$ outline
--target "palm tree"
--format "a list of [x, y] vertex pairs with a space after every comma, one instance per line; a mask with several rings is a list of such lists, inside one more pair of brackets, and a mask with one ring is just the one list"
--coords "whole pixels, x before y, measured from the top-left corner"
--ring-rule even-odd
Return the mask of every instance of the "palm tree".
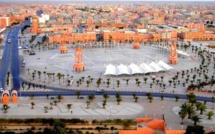
[[164, 99], [164, 96], [163, 95], [159, 96], [161, 97], [161, 101], [165, 100]]
[[136, 93], [133, 93], [132, 95], [134, 100], [136, 96]]
[[117, 105], [120, 105], [120, 103], [122, 100], [122, 98], [120, 97], [116, 99], [117, 103]]
[[115, 96], [117, 98], [121, 98], [121, 95], [118, 93], [116, 93]]
[[57, 97], [59, 103], [63, 98], [61, 94], [60, 93]]
[[186, 108], [188, 115], [188, 119], [191, 119], [192, 115], [196, 114], [195, 113], [194, 109], [191, 105], [187, 105], [187, 110]]
[[181, 110], [179, 113], [179, 115], [182, 120], [181, 124], [183, 124], [184, 117], [185, 119], [187, 115], [187, 113], [185, 110]]
[[95, 99], [95, 95], [94, 94], [90, 94], [88, 97], [88, 98], [91, 102]]
[[33, 100], [34, 96], [34, 94], [30, 94], [30, 99]]
[[46, 71], [43, 71], [43, 73], [46, 81]]
[[154, 96], [149, 95], [151, 96], [148, 96], [147, 100], [148, 99], [150, 103], [152, 103], [153, 97]]
[[46, 94], [46, 98], [49, 99], [49, 94]]
[[175, 95], [175, 101], [178, 102], [179, 96], [177, 95]]
[[110, 81], [107, 81], [106, 83], [107, 85], [107, 89], [109, 87], [110, 83]]
[[53, 79], [53, 83], [55, 80], [55, 73], [52, 73]]
[[135, 102], [138, 102], [138, 98], [140, 97], [136, 96], [135, 96], [134, 100], [135, 98]]
[[207, 106], [203, 104], [202, 104], [199, 109], [200, 109], [200, 115], [202, 115], [205, 110], [206, 112]]
[[105, 99], [102, 104], [102, 105], [105, 110], [106, 103]]
[[81, 93], [82, 92], [78, 91], [74, 94], [78, 97], [76, 98], [79, 99], [81, 94]]
[[144, 78], [143, 79], [146, 85], [146, 83], [148, 78], [146, 77]]
[[38, 73], [39, 81], [41, 81], [41, 71], [36, 72]]
[[212, 110], [214, 107], [215, 97], [214, 96], [211, 98], [212, 104]]
[[30, 75], [30, 69], [28, 67], [27, 72], [28, 70], [28, 75]]
[[7, 113], [9, 108], [11, 108], [6, 104], [4, 104], [3, 107], [4, 113]]
[[117, 86], [118, 88], [120, 84], [120, 80], [117, 80]]
[[199, 110], [200, 110], [201, 105], [204, 105], [200, 102], [196, 102], [195, 104], [197, 112]]
[[31, 109], [35, 109], [34, 108], [35, 103], [33, 102], [31, 102], [31, 107], [32, 105]]
[[44, 106], [44, 112], [47, 113], [48, 113], [48, 107], [46, 106]]
[[128, 85], [129, 79], [126, 79], [126, 85]]
[[103, 96], [105, 100], [106, 102], [107, 100], [109, 97], [109, 96], [106, 92], [104, 95], [103, 93]]
[[191, 119], [194, 123], [194, 126], [197, 126], [197, 123], [199, 123], [201, 118], [197, 115], [193, 115]]
[[67, 108], [70, 109], [71, 109], [72, 104], [67, 104]]
[[57, 102], [58, 101], [54, 100], [54, 105], [57, 106]]
[[87, 87], [89, 87], [90, 81], [88, 80], [86, 81]]
[[50, 84], [50, 79], [52, 74], [51, 73], [47, 73], [48, 79]]
[[90, 101], [85, 102], [87, 103], [87, 109], [89, 109]]
[[207, 115], [209, 120], [213, 119], [210, 117], [214, 116], [214, 112], [212, 111], [208, 111]]
[[53, 109], [52, 105], [53, 107], [53, 103], [51, 101], [50, 106], [51, 106], [50, 109]]
[[59, 73], [57, 75], [59, 81], [59, 85], [60, 85], [60, 81], [62, 77], [62, 75], [63, 74]]

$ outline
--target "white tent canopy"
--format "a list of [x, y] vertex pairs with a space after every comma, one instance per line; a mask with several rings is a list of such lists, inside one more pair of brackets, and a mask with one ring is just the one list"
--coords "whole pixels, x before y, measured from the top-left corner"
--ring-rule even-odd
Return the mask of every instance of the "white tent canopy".
[[159, 66], [159, 65], [154, 62], [152, 62], [148, 65], [156, 71], [154, 72], [164, 71], [164, 69]]
[[155, 70], [150, 67], [150, 66], [145, 63], [142, 63], [140, 66], [142, 69], [144, 73], [156, 72], [155, 71]]
[[104, 74], [105, 75], [116, 75], [116, 67], [111, 64], [110, 64], [106, 66], [106, 70]]
[[164, 62], [160, 60], [159, 59], [158, 65], [162, 67], [166, 70], [170, 70], [174, 68], [170, 66]]
[[128, 66], [127, 66], [123, 64], [118, 65], [117, 67], [111, 64], [107, 65], [106, 68], [104, 75], [121, 75], [125, 74], [127, 75], [138, 74], [142, 74], [156, 72], [164, 71], [173, 69], [173, 68], [164, 62], [160, 60], [157, 62], [159, 63], [151, 62], [149, 65], [143, 62], [140, 66], [139, 64], [139, 66], [133, 63]]
[[121, 63], [118, 67], [117, 65], [117, 75], [127, 74], [130, 75], [131, 73], [130, 69], [126, 66], [122, 64]]
[[131, 69], [131, 74], [140, 74], [144, 72], [142, 70], [141, 67], [137, 66], [137, 65], [132, 63], [132, 64], [129, 65], [130, 71]]

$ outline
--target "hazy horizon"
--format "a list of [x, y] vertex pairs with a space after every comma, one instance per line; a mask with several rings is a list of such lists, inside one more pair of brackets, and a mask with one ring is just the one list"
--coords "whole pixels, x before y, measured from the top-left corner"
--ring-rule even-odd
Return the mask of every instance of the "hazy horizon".
[[121, 2], [128, 1], [133, 2], [131, 1], [135, 2], [137, 1], [137, 2], [141, 1], [139, 2], [143, 1], [150, 2], [166, 2], [164, 1], [168, 2], [172, 1], [173, 2], [214, 2], [214, 0], [103, 0], [105, 1], [97, 0], [0, 0], [0, 2], [44, 2], [49, 1], [58, 2], [62, 2], [66, 1], [69, 2], [67, 1], [76, 2], [82, 2], [93, 1], [102, 2], [106, 2], [113, 1], [113, 2], [117, 1]]

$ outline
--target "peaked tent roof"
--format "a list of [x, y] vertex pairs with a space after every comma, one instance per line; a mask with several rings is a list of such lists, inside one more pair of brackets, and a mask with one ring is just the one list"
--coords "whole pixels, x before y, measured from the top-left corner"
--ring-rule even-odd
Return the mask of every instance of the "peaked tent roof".
[[131, 74], [139, 74], [143, 73], [143, 69], [142, 71], [141, 67], [137, 66], [137, 65], [132, 63], [132, 65], [131, 63], [128, 67], [130, 68], [131, 72]]
[[130, 69], [126, 66], [122, 64], [121, 63], [118, 67], [117, 65], [117, 75], [127, 74], [130, 75], [131, 73]]
[[152, 69], [153, 67], [156, 72], [163, 71], [165, 70], [159, 66], [159, 65], [154, 62], [151, 62], [149, 65], [150, 67], [151, 65]]
[[155, 70], [145, 63], [142, 63], [140, 66], [142, 69], [144, 73], [156, 72], [155, 71]]
[[116, 75], [116, 67], [114, 65], [110, 64], [106, 66], [106, 69], [104, 75]]
[[159, 59], [158, 65], [159, 65], [165, 69], [165, 70], [169, 70], [174, 68], [170, 66], [164, 62], [160, 60]]

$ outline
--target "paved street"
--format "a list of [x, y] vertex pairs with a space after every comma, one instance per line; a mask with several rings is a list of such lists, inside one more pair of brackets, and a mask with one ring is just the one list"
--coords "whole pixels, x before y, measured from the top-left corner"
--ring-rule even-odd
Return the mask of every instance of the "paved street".
[[[178, 116], [179, 106], [186, 100], [179, 99], [179, 101], [175, 103], [174, 99], [164, 98], [164, 101], [161, 101], [160, 98], [155, 98], [150, 104], [146, 97], [139, 97], [138, 102], [134, 103], [133, 97], [122, 96], [122, 102], [118, 106], [114, 96], [112, 96], [108, 99], [106, 108], [104, 110], [101, 104], [103, 99], [104, 98], [100, 96], [96, 96], [96, 98], [90, 105], [88, 110], [85, 102], [87, 101], [86, 97], [83, 99], [77, 99], [75, 95], [72, 97], [65, 97], [61, 102], [57, 103], [57, 106], [53, 106], [53, 110], [50, 110], [50, 102], [55, 101], [51, 99], [46, 99], [46, 97], [36, 97], [32, 100], [27, 97], [21, 98], [17, 104], [9, 104], [10, 108], [6, 114], [0, 111], [0, 117], [3, 118], [63, 118], [79, 118], [89, 120], [95, 119], [100, 120], [118, 118], [125, 119], [129, 118], [136, 119], [136, 117], [145, 117], [162, 118], [162, 114], [164, 112], [167, 125], [169, 129], [182, 129], [180, 116]], [[205, 126], [206, 130], [211, 129], [211, 126], [215, 131], [215, 115], [212, 120], [208, 120], [205, 114], [202, 117], [201, 124]], [[185, 119], [184, 122], [185, 125], [182, 127], [186, 128], [186, 125], [192, 124], [193, 122], [189, 120]], [[207, 103], [208, 110], [212, 110], [212, 103]], [[44, 106], [48, 106], [48, 113], [44, 113]], [[72, 104], [72, 108], [67, 110], [67, 104]], [[31, 109], [31, 102], [35, 103], [34, 109]], [[0, 107], [2, 107], [2, 104], [0, 104]], [[214, 108], [213, 111], [215, 112]]]

